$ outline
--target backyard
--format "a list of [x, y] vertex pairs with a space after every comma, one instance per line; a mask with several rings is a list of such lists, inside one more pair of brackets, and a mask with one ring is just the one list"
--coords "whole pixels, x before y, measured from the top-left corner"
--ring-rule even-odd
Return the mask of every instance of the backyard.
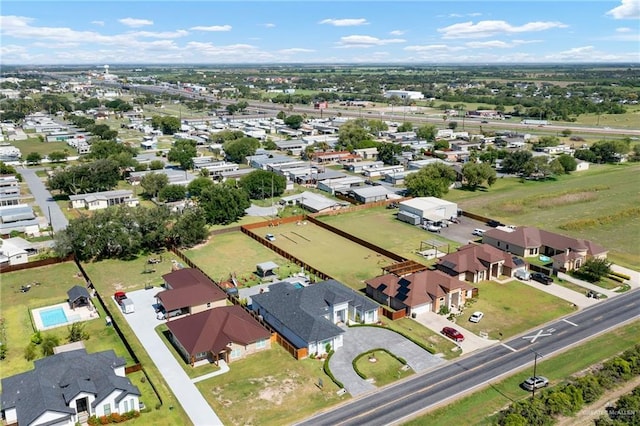
[[[349, 397], [337, 395], [338, 388], [322, 370], [322, 361], [317, 359], [295, 360], [291, 355], [278, 345], [274, 345], [271, 350], [254, 354], [247, 358], [231, 363], [229, 372], [195, 384], [209, 403], [220, 417], [224, 424], [235, 425], [281, 425], [305, 418], [320, 410], [326, 409]], [[322, 379], [322, 386], [319, 386], [319, 379]]]
[[[309, 222], [305, 221], [300, 223], [283, 224], [273, 228], [264, 228], [264, 233], [269, 232], [275, 236], [274, 244], [297, 257], [315, 268], [329, 275], [346, 285], [356, 290], [361, 290], [364, 286], [363, 281], [376, 276], [382, 273], [382, 267], [395, 263], [393, 260]], [[256, 230], [259, 234], [262, 230]]]
[[422, 240], [436, 240], [444, 245], [439, 250], [453, 252], [460, 244], [443, 238], [439, 235], [424, 230], [396, 219], [397, 210], [391, 210], [384, 207], [376, 207], [343, 214], [317, 217], [322, 221], [335, 227], [406, 258], [426, 264], [432, 263], [416, 252], [420, 250]]
[[[541, 291], [515, 280], [503, 284], [492, 281], [484, 281], [477, 284], [479, 295], [463, 315], [457, 318], [467, 329], [475, 333], [486, 332], [490, 339], [501, 339], [508, 338], [557, 318], [567, 315], [575, 310], [572, 304], [548, 293]], [[484, 313], [484, 318], [478, 323], [473, 323], [468, 321], [470, 314], [475, 311], [480, 311]]]
[[514, 178], [499, 179], [490, 189], [473, 191], [452, 190], [444, 198], [457, 203], [462, 210], [484, 215], [510, 224], [534, 226], [550, 231], [594, 241], [609, 250], [609, 260], [634, 269], [640, 263], [640, 214], [637, 176], [640, 171], [640, 164], [617, 165], [592, 165], [590, 170], [560, 177], [549, 181], [524, 181]]

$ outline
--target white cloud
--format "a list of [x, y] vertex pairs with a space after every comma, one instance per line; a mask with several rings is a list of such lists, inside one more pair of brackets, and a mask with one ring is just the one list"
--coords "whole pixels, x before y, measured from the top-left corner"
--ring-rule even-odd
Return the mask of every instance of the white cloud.
[[286, 48], [288, 49], [283, 49], [276, 51], [280, 54], [286, 55], [288, 54], [307, 53], [311, 53], [316, 51], [312, 49], [300, 48]]
[[616, 29], [616, 32], [621, 33], [628, 33], [632, 31], [632, 29], [628, 27], [620, 27]]
[[319, 24], [325, 24], [342, 27], [345, 26], [356, 26], [367, 25], [369, 24], [366, 19], [362, 18], [358, 18], [354, 19], [325, 19], [319, 22]]
[[507, 42], [496, 40], [491, 41], [477, 42], [469, 42], [465, 43], [465, 46], [474, 49], [488, 49], [499, 48], [497, 49], [512, 48], [521, 45], [526, 44], [537, 43], [541, 40], [512, 40], [511, 42]]
[[464, 49], [460, 47], [454, 47], [444, 44], [433, 44], [429, 45], [418, 45], [408, 46], [403, 49], [407, 51], [420, 52], [447, 52], [459, 50]]
[[145, 26], [153, 25], [153, 21], [145, 19], [139, 19], [133, 18], [127, 17], [129, 18], [124, 18], [119, 20], [120, 23], [126, 26], [134, 28]]
[[532, 22], [519, 26], [514, 26], [504, 21], [499, 21], [492, 20], [488, 21], [479, 21], [476, 25], [471, 21], [463, 23], [455, 24], [436, 30], [443, 34], [443, 38], [448, 39], [471, 38], [480, 38], [493, 36], [501, 34], [509, 34], [542, 31], [555, 28], [566, 28], [568, 25], [558, 22]]
[[94, 20], [95, 21], [91, 21], [91, 25], [92, 24], [100, 26], [104, 26], [105, 24], [105, 22], [104, 21]]
[[262, 25], [266, 28], [272, 28], [276, 27], [276, 24], [272, 23], [266, 23]]
[[190, 34], [185, 30], [177, 30], [172, 32], [156, 32], [142, 31], [127, 33], [131, 36], [167, 39], [184, 37]]
[[390, 31], [389, 34], [395, 36], [399, 36], [404, 34], [407, 32], [404, 30], [392, 30], [394, 31]]
[[225, 32], [233, 30], [231, 25], [215, 25], [213, 26], [195, 26], [190, 28], [190, 30], [195, 31], [216, 32]]
[[622, 0], [620, 5], [610, 10], [605, 14], [611, 16], [615, 19], [640, 19], [640, 0]]
[[338, 47], [343, 48], [366, 48], [396, 43], [402, 43], [407, 40], [401, 39], [380, 39], [375, 37], [363, 35], [352, 35], [350, 36], [341, 37], [340, 41], [336, 43]]

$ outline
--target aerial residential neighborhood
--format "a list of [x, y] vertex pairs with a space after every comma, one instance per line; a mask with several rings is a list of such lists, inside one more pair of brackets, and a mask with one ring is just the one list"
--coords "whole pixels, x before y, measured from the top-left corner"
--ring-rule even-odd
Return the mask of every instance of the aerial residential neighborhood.
[[186, 3], [179, 18], [172, 3], [118, 7], [108, 2], [26, 8], [16, 1], [2, 6], [0, 92], [0, 410], [3, 425], [93, 425], [117, 423], [157, 425], [512, 424], [612, 425], [635, 424], [640, 413], [640, 216], [638, 192], [640, 171], [640, 57], [637, 50], [637, 1], [584, 4], [581, 14], [561, 2], [553, 12], [523, 4], [516, 15], [508, 2], [480, 2], [467, 11], [448, 2], [362, 3], [282, 3], [201, 3], [197, 13]]

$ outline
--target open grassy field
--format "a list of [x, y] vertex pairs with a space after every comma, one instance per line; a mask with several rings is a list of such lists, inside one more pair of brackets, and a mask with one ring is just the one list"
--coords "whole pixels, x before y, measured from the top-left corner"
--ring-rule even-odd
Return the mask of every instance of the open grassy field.
[[[315, 359], [297, 361], [278, 345], [274, 345], [271, 350], [262, 352], [232, 363], [229, 372], [195, 384], [209, 403], [220, 417], [224, 424], [233, 425], [271, 425], [278, 426], [291, 423], [309, 416], [317, 411], [328, 408], [349, 398], [348, 394], [343, 396], [337, 396], [337, 387], [322, 370], [322, 361]], [[317, 386], [319, 377], [323, 382], [323, 389]]]
[[27, 139], [19, 141], [13, 141], [12, 144], [21, 151], [23, 158], [26, 158], [30, 153], [35, 152], [39, 153], [43, 157], [48, 156], [51, 152], [68, 150], [70, 156], [77, 155], [77, 152], [71, 147], [64, 142], [43, 142], [37, 137], [31, 137]]
[[640, 201], [640, 163], [619, 165], [592, 165], [590, 170], [569, 175], [545, 182], [525, 181], [513, 178], [499, 179], [491, 189], [474, 191], [452, 190], [443, 198], [457, 203], [461, 209], [497, 219], [509, 224], [536, 226], [551, 231], [591, 240], [609, 249], [609, 259], [626, 267], [637, 268], [640, 263]]
[[235, 273], [239, 279], [248, 278], [256, 271], [256, 265], [263, 262], [272, 261], [280, 265], [286, 265], [288, 261], [241, 232], [237, 231], [213, 236], [205, 243], [184, 252], [187, 257], [193, 261], [214, 280], [221, 281], [229, 279], [230, 274]]
[[[456, 424], [473, 425], [492, 425], [494, 414], [514, 401], [530, 397], [529, 393], [521, 389], [519, 385], [525, 378], [531, 375], [531, 367], [505, 379], [500, 380], [483, 389], [446, 406], [402, 424], [409, 426], [419, 426], [427, 424], [436, 426]], [[637, 342], [637, 337], [640, 332], [640, 320], [594, 338], [574, 348], [552, 358], [538, 362], [538, 373], [550, 379], [552, 386], [561, 382], [566, 378], [577, 374], [606, 359], [634, 346]]]
[[286, 224], [273, 228], [265, 228], [276, 237], [274, 244], [323, 272], [330, 275], [353, 289], [359, 290], [364, 288], [363, 281], [379, 275], [382, 271], [382, 267], [392, 264], [394, 261], [311, 223], [305, 221], [306, 225], [298, 225], [294, 223]]
[[[8, 348], [7, 358], [1, 362], [2, 373], [4, 377], [33, 369], [33, 361], [27, 361], [23, 355], [32, 335], [36, 331], [31, 318], [31, 309], [44, 307], [65, 302], [67, 298], [67, 292], [73, 285], [84, 285], [84, 280], [77, 275], [79, 271], [73, 261], [53, 265], [1, 274], [1, 289], [0, 298]], [[113, 348], [117, 355], [125, 358], [128, 365], [134, 363], [112, 327], [107, 327], [104, 320], [105, 315], [98, 303], [93, 301], [101, 317], [83, 322], [85, 330], [91, 337], [84, 342], [88, 352], [97, 352]], [[41, 332], [42, 336], [52, 335], [58, 337], [60, 344], [67, 343], [68, 330], [66, 326], [63, 326]], [[31, 289], [25, 293], [20, 292], [20, 287], [27, 284], [31, 284]], [[42, 357], [38, 350], [38, 358]], [[37, 281], [40, 285], [33, 285]]]
[[[569, 314], [575, 310], [572, 304], [566, 301], [515, 280], [502, 284], [491, 281], [484, 281], [478, 284], [479, 292], [479, 297], [471, 307], [466, 309], [464, 314], [456, 319], [468, 329], [476, 334], [482, 331], [488, 333], [490, 339], [501, 339], [513, 336], [556, 318]], [[478, 323], [468, 322], [469, 317], [475, 310], [484, 312], [484, 318]], [[530, 308], [535, 305], [535, 309]]]
[[416, 253], [420, 249], [421, 241], [430, 240], [436, 240], [444, 244], [441, 250], [446, 251], [448, 246], [450, 252], [455, 251], [459, 244], [443, 238], [439, 235], [420, 229], [415, 226], [402, 222], [396, 219], [397, 210], [391, 210], [384, 207], [375, 207], [345, 214], [318, 217], [322, 221], [351, 234], [402, 256], [426, 264], [430, 264], [434, 261], [428, 261], [422, 256]]

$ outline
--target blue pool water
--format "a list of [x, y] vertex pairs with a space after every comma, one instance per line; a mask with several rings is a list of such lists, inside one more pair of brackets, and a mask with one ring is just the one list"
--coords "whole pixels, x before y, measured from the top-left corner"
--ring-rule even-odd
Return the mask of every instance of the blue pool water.
[[304, 287], [303, 285], [299, 283], [295, 283], [294, 286], [295, 288], [299, 289]]
[[540, 261], [545, 262], [547, 262], [551, 260], [551, 258], [547, 256], [543, 255], [540, 255], [539, 257]]
[[40, 311], [39, 314], [42, 321], [44, 327], [51, 327], [64, 324], [68, 322], [67, 318], [62, 307], [58, 307]]

